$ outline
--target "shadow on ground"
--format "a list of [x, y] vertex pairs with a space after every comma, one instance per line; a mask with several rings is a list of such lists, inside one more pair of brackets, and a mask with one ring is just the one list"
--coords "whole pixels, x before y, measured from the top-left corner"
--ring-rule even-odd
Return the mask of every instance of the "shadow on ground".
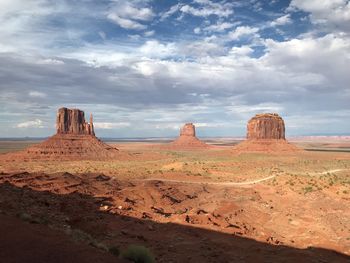
[[[130, 244], [139, 244], [148, 247], [156, 257], [156, 262], [294, 262], [349, 262], [350, 257], [325, 249], [310, 247], [306, 249], [301, 249], [280, 245], [276, 246], [242, 237], [174, 223], [158, 223], [148, 219], [140, 219], [114, 214], [100, 210], [109, 202], [105, 197], [93, 196], [77, 191], [67, 194], [59, 194], [47, 191], [37, 191], [26, 186], [18, 187], [5, 180], [0, 185], [0, 262], [24, 262], [28, 263], [53, 262], [124, 262], [103, 249], [107, 247], [115, 246], [122, 250]], [[92, 247], [90, 237], [94, 242]], [[51, 184], [48, 179], [47, 184]]]

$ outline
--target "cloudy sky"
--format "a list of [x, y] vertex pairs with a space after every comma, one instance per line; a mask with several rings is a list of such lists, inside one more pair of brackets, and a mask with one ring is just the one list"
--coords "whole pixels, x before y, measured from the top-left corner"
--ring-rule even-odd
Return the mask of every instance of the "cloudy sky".
[[277, 112], [285, 119], [287, 135], [330, 134], [350, 134], [350, 2], [346, 0], [273, 0], [269, 1], [247, 0], [166, 0], [0, 0], [0, 137], [32, 136], [36, 137], [52, 135], [55, 130], [54, 124], [57, 109], [63, 106], [83, 109], [86, 115], [94, 113], [97, 136], [122, 137], [175, 136], [181, 124], [188, 122], [195, 122], [199, 136], [244, 136], [247, 120], [255, 114], [262, 112]]

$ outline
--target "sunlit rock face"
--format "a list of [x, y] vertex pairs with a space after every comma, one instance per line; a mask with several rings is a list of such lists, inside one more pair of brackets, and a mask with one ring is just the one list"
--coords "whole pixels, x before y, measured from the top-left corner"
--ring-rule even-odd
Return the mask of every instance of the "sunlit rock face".
[[90, 116], [90, 123], [85, 122], [84, 112], [78, 109], [60, 108], [57, 113], [56, 126], [56, 134], [50, 137], [41, 143], [32, 146], [24, 150], [14, 154], [12, 154], [14, 158], [28, 160], [40, 160], [44, 159], [51, 160], [82, 160], [86, 159], [97, 160], [102, 160], [120, 158], [119, 150], [107, 144], [98, 139], [95, 135], [92, 116]]
[[253, 118], [249, 120], [247, 127], [247, 140], [269, 140], [273, 139], [280, 140], [285, 140], [285, 125], [283, 120], [278, 114], [274, 113], [266, 113], [262, 114], [256, 114]]
[[92, 116], [91, 114], [90, 119], [90, 123], [85, 122], [84, 112], [78, 109], [59, 108], [57, 115], [56, 124], [57, 134], [73, 134], [77, 135], [80, 134], [95, 135], [94, 130]]
[[180, 136], [190, 136], [194, 137], [196, 136], [195, 127], [192, 123], [186, 123], [180, 130]]
[[188, 149], [203, 148], [207, 148], [210, 146], [199, 140], [196, 136], [195, 125], [192, 123], [186, 123], [180, 130], [180, 135], [175, 141], [171, 143], [171, 146], [180, 149]]
[[256, 152], [273, 153], [294, 152], [302, 150], [290, 143], [285, 139], [285, 125], [283, 120], [278, 114], [274, 113], [265, 113], [261, 114], [258, 114], [253, 117], [249, 121], [247, 125], [247, 140], [244, 141], [233, 147], [236, 152]]

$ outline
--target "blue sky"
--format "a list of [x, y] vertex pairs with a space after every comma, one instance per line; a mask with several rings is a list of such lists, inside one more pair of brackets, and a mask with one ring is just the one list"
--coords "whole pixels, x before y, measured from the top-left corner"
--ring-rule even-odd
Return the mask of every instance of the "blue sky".
[[54, 123], [57, 109], [62, 106], [78, 108], [94, 115], [97, 136], [123, 137], [175, 136], [183, 122], [195, 122], [199, 136], [244, 136], [247, 120], [259, 112], [277, 112], [285, 119], [287, 135], [328, 134], [350, 134], [350, 4], [348, 0], [232, 1], [189, 0], [184, 1], [144, 0], [0, 0], [0, 137], [49, 136], [55, 132]]

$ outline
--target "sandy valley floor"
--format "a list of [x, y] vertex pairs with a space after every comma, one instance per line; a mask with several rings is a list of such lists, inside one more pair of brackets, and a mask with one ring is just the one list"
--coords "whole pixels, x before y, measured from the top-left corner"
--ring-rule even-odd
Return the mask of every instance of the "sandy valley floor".
[[348, 262], [350, 254], [350, 152], [308, 151], [295, 153], [275, 154], [249, 153], [239, 154], [233, 151], [231, 146], [219, 146], [199, 151], [176, 151], [144, 143], [113, 144], [124, 153], [122, 160], [102, 161], [36, 161], [0, 160], [0, 213], [3, 219], [16, 217], [21, 222], [39, 227], [45, 232], [58, 231], [71, 240], [78, 240], [76, 245], [93, 244], [98, 257], [110, 257], [110, 253], [104, 251], [111, 247], [116, 247], [121, 250], [130, 244], [142, 244], [151, 250], [158, 262], [296, 262]]

